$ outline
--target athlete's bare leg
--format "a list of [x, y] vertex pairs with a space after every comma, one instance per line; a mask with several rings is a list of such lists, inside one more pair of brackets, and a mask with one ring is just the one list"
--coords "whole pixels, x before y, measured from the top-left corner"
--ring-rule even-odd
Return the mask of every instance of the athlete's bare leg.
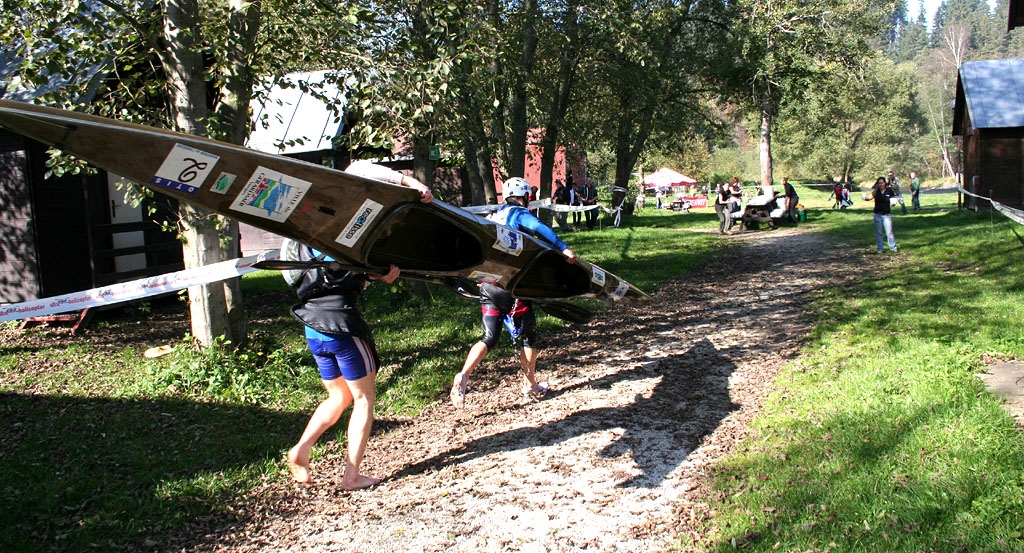
[[480, 364], [489, 352], [487, 345], [481, 341], [473, 345], [468, 355], [461, 372], [466, 375], [467, 378]]
[[455, 376], [450, 394], [451, 401], [456, 408], [463, 408], [465, 405], [465, 395], [468, 384], [468, 379], [470, 375], [479, 365], [486, 356], [489, 350], [487, 346], [482, 340], [473, 345], [464, 363], [462, 371]]
[[347, 437], [348, 446], [345, 470], [342, 481], [342, 487], [347, 490], [355, 490], [369, 487], [379, 483], [380, 479], [362, 475], [360, 471], [361, 464], [371, 431], [374, 418], [375, 390], [375, 372], [357, 380], [347, 382], [352, 400], [353, 410], [349, 421]]
[[535, 373], [537, 354], [535, 349], [531, 347], [522, 347], [520, 351], [520, 362], [522, 367], [525, 386], [532, 390], [536, 384], [536, 380]]
[[333, 380], [321, 381], [328, 393], [328, 398], [321, 402], [312, 415], [298, 443], [289, 450], [287, 457], [289, 467], [293, 480], [302, 483], [308, 483], [312, 482], [309, 466], [311, 450], [316, 442], [326, 430], [336, 423], [344, 411], [354, 400], [348, 386], [342, 378]]

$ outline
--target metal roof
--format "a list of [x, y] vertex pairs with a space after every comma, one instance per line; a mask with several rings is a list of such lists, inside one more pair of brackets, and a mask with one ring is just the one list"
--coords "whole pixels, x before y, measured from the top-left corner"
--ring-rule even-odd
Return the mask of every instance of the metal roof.
[[970, 119], [971, 126], [975, 129], [1024, 127], [1024, 59], [1002, 59], [967, 62], [961, 65], [958, 78], [957, 103], [965, 106]]
[[254, 99], [251, 105], [255, 125], [246, 143], [247, 147], [269, 153], [284, 154], [324, 150], [333, 148], [332, 140], [341, 134], [344, 127], [344, 121], [329, 108], [325, 101], [340, 102], [340, 109], [344, 109], [345, 97], [339, 81], [345, 80], [334, 71], [319, 71], [287, 74], [282, 80], [291, 84], [284, 86], [277, 84], [271, 88], [264, 102]]

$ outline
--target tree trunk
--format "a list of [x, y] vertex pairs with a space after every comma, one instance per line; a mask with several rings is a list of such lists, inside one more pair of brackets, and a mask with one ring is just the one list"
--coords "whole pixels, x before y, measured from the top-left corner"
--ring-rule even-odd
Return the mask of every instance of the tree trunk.
[[523, 9], [524, 13], [523, 22], [523, 48], [520, 66], [516, 68], [511, 111], [511, 131], [508, 166], [508, 176], [525, 176], [525, 169], [527, 142], [529, 131], [527, 116], [527, 108], [528, 102], [527, 87], [531, 79], [536, 57], [537, 39], [537, 31], [534, 25], [538, 8], [538, 0], [525, 0]]
[[245, 0], [229, 0], [229, 6], [231, 11], [228, 26], [235, 31], [233, 36], [236, 40], [235, 55], [220, 66], [220, 80], [223, 84], [218, 91], [219, 99], [216, 105], [217, 120], [225, 128], [226, 140], [234, 144], [243, 145], [248, 137], [250, 118], [248, 112], [255, 78], [249, 62], [251, 54], [255, 49], [255, 40], [260, 27], [261, 10], [259, 2], [249, 2]]
[[[164, 38], [167, 46], [161, 53], [163, 66], [167, 74], [169, 95], [177, 129], [190, 134], [204, 135], [209, 106], [202, 59], [195, 45], [195, 25], [199, 8], [197, 0], [167, 0], [164, 27]], [[206, 348], [220, 335], [236, 346], [245, 339], [245, 321], [238, 278], [188, 289], [192, 335]], [[237, 226], [233, 223], [183, 202], [179, 208], [184, 242], [183, 255], [186, 269], [204, 266], [236, 257], [238, 246]], [[228, 240], [222, 242], [222, 232]]]
[[552, 186], [554, 159], [565, 118], [569, 107], [577, 72], [578, 59], [580, 55], [579, 24], [576, 0], [570, 0], [565, 9], [563, 33], [565, 38], [560, 56], [558, 73], [547, 123], [542, 141], [544, 146], [539, 187], [542, 198], [550, 197]]
[[773, 166], [771, 150], [771, 143], [772, 121], [774, 109], [774, 104], [769, 93], [765, 93], [762, 98], [761, 121], [759, 141], [760, 165], [760, 177], [762, 186], [767, 186], [773, 184]]
[[[655, 111], [655, 106], [649, 103], [642, 112], [631, 117], [619, 117], [615, 149], [616, 161], [615, 186], [627, 188], [634, 169], [646, 144], [646, 140], [650, 135], [653, 118]], [[634, 113], [627, 106], [623, 106], [622, 113]], [[635, 137], [630, 131], [635, 128]]]
[[[240, 345], [245, 339], [246, 321], [241, 298], [239, 277], [227, 280], [189, 288], [188, 293], [192, 335], [205, 347], [209, 347], [221, 335], [233, 345]], [[230, 230], [217, 228], [225, 219], [212, 213], [183, 202], [178, 209], [182, 224], [183, 250], [186, 269], [205, 266], [237, 257], [230, 249], [237, 249], [238, 240], [237, 225], [232, 225], [234, 235], [229, 235]]]
[[412, 137], [413, 147], [413, 176], [429, 188], [431, 188], [433, 183], [434, 171], [436, 165], [435, 161], [430, 159], [430, 153], [431, 141], [429, 133], [419, 132]]
[[467, 181], [463, 187], [463, 206], [478, 205], [483, 205], [486, 201], [484, 195], [484, 187], [480, 168], [478, 161], [479, 151], [474, 141], [465, 137], [463, 147], [466, 163]]
[[472, 106], [476, 105], [472, 90], [462, 95], [467, 111], [462, 115], [464, 141], [463, 146], [466, 162], [466, 167], [469, 184], [469, 195], [464, 194], [464, 205], [481, 205], [497, 203], [497, 195], [494, 180], [494, 171], [491, 151], [487, 146], [487, 138], [479, 111], [473, 111]]

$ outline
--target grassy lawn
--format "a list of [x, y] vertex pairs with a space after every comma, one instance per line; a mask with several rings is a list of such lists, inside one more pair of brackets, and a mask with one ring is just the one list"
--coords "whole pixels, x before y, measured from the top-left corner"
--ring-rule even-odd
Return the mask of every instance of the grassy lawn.
[[[1021, 257], [1024, 229], [1000, 216], [955, 211], [955, 195], [927, 195], [924, 214], [894, 217], [899, 255], [864, 255], [865, 273], [881, 271], [883, 278], [866, 278], [855, 287], [827, 291], [806, 309], [816, 322], [812, 345], [782, 374], [751, 439], [713, 470], [709, 500], [712, 511], [700, 544], [679, 544], [714, 551], [1020, 551], [1024, 545], [1024, 448], [1020, 432], [974, 376], [989, 359], [1024, 358]], [[250, 324], [250, 343], [237, 352], [223, 347], [200, 353], [183, 339], [170, 356], [146, 361], [137, 350], [100, 348], [86, 338], [118, 323], [99, 318], [85, 337], [64, 348], [30, 348], [12, 342], [0, 348], [0, 524], [0, 551], [115, 551], [130, 547], [169, 551], [165, 535], [190, 529], [212, 513], [223, 520], [239, 498], [283, 477], [281, 459], [324, 394], [297, 325], [286, 310], [294, 302], [278, 274], [261, 272], [242, 279], [245, 296], [268, 295], [280, 299], [275, 315]], [[418, 415], [428, 403], [445, 400], [450, 379], [479, 333], [479, 306], [444, 289], [399, 281], [394, 285], [375, 284], [367, 292], [364, 312], [373, 325], [384, 363], [378, 383], [378, 430], [391, 419]], [[667, 280], [685, 274], [722, 246], [717, 233], [691, 231], [718, 227], [713, 209], [681, 214], [650, 209], [624, 220], [624, 227], [562, 234], [577, 253], [650, 292]], [[867, 254], [875, 247], [869, 206], [858, 198], [851, 210], [831, 211], [827, 191], [798, 188], [811, 225], [841, 237], [844, 243]], [[313, 456], [344, 447], [344, 420], [324, 438]], [[565, 323], [543, 315], [541, 335]], [[24, 370], [28, 360], [48, 365], [45, 372]]]
[[956, 212], [954, 196], [923, 196], [923, 214], [893, 217], [900, 254], [876, 256], [869, 206], [857, 201], [853, 210], [816, 212], [810, 219], [865, 253], [864, 264], [878, 265], [881, 278], [866, 278], [859, 286], [830, 291], [807, 308], [817, 321], [813, 345], [777, 380], [777, 389], [756, 421], [756, 435], [742, 444], [739, 454], [715, 466], [712, 481], [711, 518], [697, 549], [715, 551], [967, 551], [1021, 551], [1024, 546], [1024, 445], [1020, 431], [975, 376], [987, 362], [1024, 357], [1024, 319], [1021, 227], [998, 215]]

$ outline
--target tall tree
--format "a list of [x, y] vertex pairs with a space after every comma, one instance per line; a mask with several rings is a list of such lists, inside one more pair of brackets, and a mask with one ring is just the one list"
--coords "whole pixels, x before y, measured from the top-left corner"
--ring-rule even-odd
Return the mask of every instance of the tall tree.
[[[306, 47], [334, 40], [341, 44], [348, 10], [321, 9], [317, 3], [287, 0], [268, 2], [176, 0], [127, 0], [118, 3], [103, 1], [22, 0], [7, 3], [0, 15], [5, 48], [10, 57], [19, 61], [18, 79], [22, 87], [43, 89], [54, 81], [65, 85], [39, 97], [41, 102], [212, 137], [241, 145], [250, 131], [249, 108], [255, 74], [280, 74], [285, 69], [312, 63], [323, 49]], [[245, 339], [245, 324], [237, 278], [188, 290], [193, 335], [205, 346], [220, 336], [237, 344]], [[180, 215], [185, 263], [189, 268], [236, 257], [238, 231], [229, 220], [182, 203]], [[263, 32], [262, 22], [274, 21], [270, 32]], [[90, 79], [91, 74], [102, 75], [102, 80]], [[319, 31], [331, 31], [328, 40]]]
[[558, 35], [560, 40], [557, 56], [552, 56], [557, 62], [554, 78], [548, 88], [550, 100], [546, 104], [544, 129], [541, 137], [542, 153], [540, 183], [540, 198], [550, 197], [554, 168], [554, 162], [565, 120], [577, 83], [579, 60], [587, 46], [584, 39], [585, 32], [581, 30], [584, 24], [578, 0], [568, 0], [557, 22]]
[[907, 0], [898, 0], [894, 10], [889, 16], [884, 31], [880, 37], [883, 43], [882, 49], [886, 56], [892, 59], [898, 58], [901, 48], [902, 40], [905, 35], [910, 22], [908, 15]]
[[871, 52], [868, 41], [882, 32], [887, 18], [895, 11], [896, 5], [892, 0], [871, 0], [861, 5], [838, 0], [750, 0], [741, 4], [744, 12], [737, 27], [737, 35], [742, 38], [744, 47], [744, 73], [747, 77], [746, 104], [759, 115], [760, 183], [769, 184], [774, 180], [771, 144], [774, 119], [780, 108], [829, 72], [853, 68]]
[[927, 21], [925, 14], [923, 12], [923, 2], [921, 2], [921, 11], [916, 20], [907, 24], [903, 33], [900, 38], [898, 54], [895, 59], [896, 63], [912, 61], [920, 55], [927, 51], [929, 46], [928, 42]]
[[720, 74], [711, 69], [732, 61], [726, 48], [725, 24], [729, 4], [722, 2], [652, 2], [604, 5], [596, 11], [588, 40], [593, 44], [593, 53], [584, 62], [580, 76], [585, 85], [578, 89], [582, 97], [567, 127], [574, 139], [593, 148], [600, 144], [608, 147], [615, 155], [614, 186], [627, 189], [636, 167], [654, 136], [657, 140], [674, 141], [686, 133], [701, 133], [712, 117], [708, 99], [721, 91]]
[[920, 119], [915, 110], [915, 71], [912, 63], [898, 65], [880, 55], [865, 61], [856, 75], [846, 71], [834, 71], [825, 79], [812, 82], [800, 99], [789, 102], [781, 113], [778, 129], [780, 159], [808, 175], [839, 176], [843, 181], [852, 182], [858, 177], [869, 182], [891, 169], [899, 169], [908, 158], [906, 148], [909, 138], [920, 132], [916, 124]]

